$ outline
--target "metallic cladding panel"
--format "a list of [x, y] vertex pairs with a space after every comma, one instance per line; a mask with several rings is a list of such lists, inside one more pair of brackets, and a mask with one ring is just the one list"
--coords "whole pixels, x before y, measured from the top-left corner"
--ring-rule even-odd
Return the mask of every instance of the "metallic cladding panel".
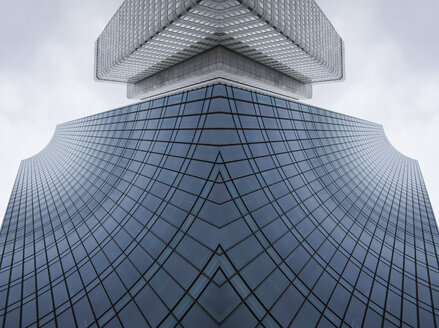
[[178, 93], [190, 89], [198, 88], [203, 85], [208, 85], [217, 84], [220, 79], [249, 90], [257, 90], [262, 93], [293, 99], [298, 99], [311, 98], [312, 94], [312, 88], [311, 84], [306, 84], [276, 70], [230, 50], [222, 46], [217, 46], [159, 72], [134, 84], [128, 84], [128, 98], [143, 99], [157, 98], [170, 93]]
[[96, 53], [96, 78], [102, 80], [129, 83], [135, 83], [160, 71], [218, 45], [222, 45], [304, 83], [321, 82], [344, 79], [344, 55], [343, 42], [331, 24], [313, 0], [273, 1], [238, 1], [228, 0], [176, 1], [126, 0], [97, 40]]

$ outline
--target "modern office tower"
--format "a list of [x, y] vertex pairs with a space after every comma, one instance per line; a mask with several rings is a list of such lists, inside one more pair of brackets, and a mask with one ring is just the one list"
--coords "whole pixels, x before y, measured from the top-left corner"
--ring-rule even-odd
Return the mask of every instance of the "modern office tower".
[[[323, 59], [313, 62], [299, 41], [289, 46], [297, 48], [297, 62], [279, 63], [266, 47], [256, 55], [244, 37], [238, 42], [248, 53], [220, 43], [215, 38], [219, 35], [233, 44], [230, 30], [204, 38], [211, 41], [213, 48], [203, 49], [204, 39], [196, 39], [186, 30], [179, 32], [184, 26], [196, 26], [192, 34], [197, 34], [205, 22], [195, 16], [226, 24], [257, 39], [255, 23], [264, 25], [271, 36], [260, 35], [261, 45], [275, 35], [289, 40], [287, 25], [296, 27], [295, 33], [312, 41], [307, 45], [314, 49], [340, 51], [317, 37], [320, 25], [330, 25], [312, 1], [259, 1], [252, 6], [250, 1], [218, 1], [184, 2], [126, 1], [97, 42], [97, 72], [101, 69], [112, 78], [128, 79], [132, 71], [142, 78], [128, 85], [152, 99], [133, 105], [59, 125], [47, 147], [20, 166], [0, 236], [0, 325], [7, 327], [304, 327], [436, 327], [439, 308], [438, 231], [418, 163], [394, 150], [380, 125], [306, 105], [290, 99], [299, 95], [277, 86], [278, 76], [309, 91], [312, 74], [337, 79]], [[187, 36], [188, 47], [163, 59], [160, 70], [149, 77], [139, 61], [154, 58], [149, 42], [159, 48], [177, 36]], [[118, 33], [117, 26], [131, 31], [129, 24], [149, 26], [143, 16], [151, 12], [151, 19], [168, 20], [169, 25], [155, 24], [163, 30], [141, 47], [135, 40], [137, 34]], [[291, 25], [272, 14], [294, 13], [286, 18], [300, 17], [303, 22]], [[171, 62], [189, 50], [203, 51], [183, 61]], [[157, 95], [151, 94], [151, 81], [158, 82]], [[306, 73], [310, 80], [302, 81], [297, 72]], [[175, 8], [187, 8], [172, 19]], [[206, 67], [193, 64], [208, 58]], [[231, 73], [233, 66], [248, 75]], [[128, 51], [125, 56], [117, 57], [122, 48]], [[260, 67], [268, 76], [256, 74]], [[99, 60], [117, 63], [105, 66]], [[268, 23], [267, 16], [278, 23]], [[108, 53], [99, 57], [104, 47]], [[127, 47], [134, 44], [136, 53]], [[326, 37], [334, 36], [326, 29]]]
[[314, 0], [198, 0], [126, 0], [112, 19], [96, 42], [95, 77], [99, 80], [128, 83], [128, 98], [143, 99], [190, 88], [219, 81], [250, 88], [264, 93], [268, 92], [294, 98], [310, 98], [312, 93], [311, 83], [334, 81], [344, 79], [344, 48], [342, 40]]
[[438, 230], [417, 162], [402, 155], [391, 146], [379, 125], [294, 102], [219, 84], [95, 115], [58, 126], [52, 140], [44, 150], [21, 164], [1, 233], [0, 317], [5, 327], [37, 325], [59, 326], [192, 327], [325, 327], [436, 326], [439, 300]]

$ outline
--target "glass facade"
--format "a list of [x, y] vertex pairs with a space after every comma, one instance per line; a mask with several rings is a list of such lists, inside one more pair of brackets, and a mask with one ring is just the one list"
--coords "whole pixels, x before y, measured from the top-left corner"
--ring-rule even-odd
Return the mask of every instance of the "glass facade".
[[418, 163], [396, 151], [388, 141], [380, 125], [302, 104], [219, 84], [75, 120], [57, 127], [54, 137], [44, 150], [21, 164], [0, 235], [0, 325], [7, 327], [102, 327], [361, 327], [432, 327], [437, 325], [439, 308], [438, 231]]

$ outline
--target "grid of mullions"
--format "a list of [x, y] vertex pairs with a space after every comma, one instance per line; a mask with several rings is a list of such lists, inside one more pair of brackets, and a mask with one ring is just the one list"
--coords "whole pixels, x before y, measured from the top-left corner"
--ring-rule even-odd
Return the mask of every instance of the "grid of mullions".
[[418, 164], [393, 150], [379, 125], [335, 113], [222, 85], [217, 85], [100, 114], [60, 125], [49, 145], [40, 153], [21, 164], [0, 236], [0, 320], [4, 326], [163, 326], [285, 327], [290, 326], [435, 326], [437, 321], [438, 295], [437, 228]]
[[158, 72], [220, 44], [298, 80], [307, 83], [340, 80], [344, 76], [342, 40], [314, 0], [276, 1], [231, 1], [206, 0], [200, 1], [190, 0], [179, 2], [174, 0], [166, 2], [147, 0], [125, 0], [96, 42], [96, 77], [102, 80], [132, 83], [138, 82]]

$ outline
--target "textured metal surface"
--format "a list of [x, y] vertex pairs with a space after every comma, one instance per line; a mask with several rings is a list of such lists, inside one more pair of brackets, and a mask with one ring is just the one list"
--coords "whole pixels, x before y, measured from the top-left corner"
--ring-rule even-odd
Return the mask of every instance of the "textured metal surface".
[[280, 72], [221, 46], [217, 46], [159, 72], [134, 84], [128, 84], [127, 93], [128, 98], [141, 99], [157, 98], [167, 94], [178, 93], [190, 89], [198, 88], [202, 86], [216, 84], [220, 80], [251, 90], [257, 90], [262, 93], [283, 97], [290, 99], [298, 99], [311, 98], [312, 94], [312, 85], [303, 83], [288, 76]]
[[343, 42], [333, 27], [313, 0], [274, 1], [270, 0], [259, 1], [211, 0], [192, 1], [126, 0], [122, 5], [98, 39], [96, 45], [96, 77], [100, 80], [135, 83], [160, 71], [220, 44], [304, 83], [320, 82], [343, 79], [344, 75]]

